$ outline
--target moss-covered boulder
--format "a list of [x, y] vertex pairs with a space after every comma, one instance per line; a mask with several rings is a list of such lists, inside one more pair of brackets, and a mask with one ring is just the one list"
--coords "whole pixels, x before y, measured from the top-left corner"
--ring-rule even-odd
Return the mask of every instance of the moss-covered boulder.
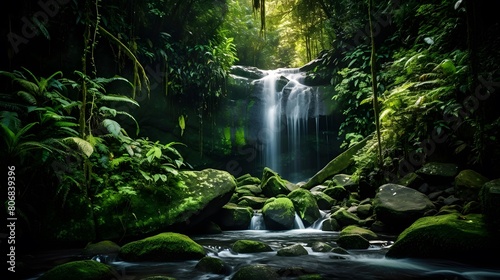
[[295, 215], [295, 209], [293, 203], [290, 199], [281, 197], [283, 198], [277, 198], [265, 204], [262, 210], [263, 217], [267, 230], [284, 230], [293, 229], [294, 225]]
[[243, 206], [247, 206], [252, 208], [253, 209], [262, 209], [264, 205], [267, 200], [267, 198], [251, 196], [244, 196], [238, 199], [238, 205]]
[[295, 244], [281, 248], [277, 251], [277, 256], [283, 256], [290, 257], [297, 256], [308, 255], [308, 253], [306, 249], [300, 244]]
[[339, 225], [343, 227], [351, 225], [357, 225], [360, 223], [360, 219], [354, 214], [348, 211], [344, 208], [341, 208], [333, 213], [330, 218], [334, 218], [337, 221]]
[[386, 184], [379, 187], [377, 194], [373, 200], [374, 212], [379, 220], [389, 227], [391, 227], [397, 231], [401, 230], [407, 227], [430, 210], [434, 210], [435, 208], [434, 204], [430, 201], [428, 197], [422, 193], [410, 188], [395, 184]]
[[253, 264], [251, 265], [245, 266], [239, 269], [231, 278], [231, 280], [276, 280], [280, 278], [279, 274], [271, 267], [266, 265], [260, 264]]
[[195, 265], [195, 269], [199, 271], [211, 273], [215, 274], [219, 274], [226, 275], [230, 274], [231, 270], [230, 266], [227, 265], [224, 261], [219, 258], [212, 257], [207, 256], [203, 258]]
[[321, 210], [330, 210], [332, 206], [336, 203], [336, 200], [335, 200], [326, 194], [322, 191], [315, 191], [311, 190], [311, 194], [313, 195], [316, 200], [318, 207]]
[[344, 234], [344, 235], [338, 237], [337, 243], [339, 246], [347, 250], [354, 249], [367, 249], [370, 245], [368, 240], [362, 236], [358, 234]]
[[116, 254], [120, 251], [121, 247], [114, 242], [109, 240], [106, 240], [95, 243], [91, 243], [86, 246], [81, 253], [85, 256], [90, 257], [97, 255], [103, 255]]
[[250, 185], [259, 185], [261, 184], [261, 180], [259, 178], [255, 177], [248, 173], [247, 173], [243, 175], [237, 178], [236, 177], [237, 186]]
[[320, 211], [315, 198], [308, 190], [299, 188], [293, 191], [287, 196], [292, 202], [294, 206], [296, 212], [302, 220], [305, 227], [308, 227], [321, 217]]
[[348, 191], [342, 186], [333, 185], [335, 184], [333, 183], [329, 185], [327, 189], [324, 190], [324, 193], [334, 199], [338, 201], [341, 201], [349, 197], [349, 191]]
[[236, 187], [236, 192], [240, 197], [243, 196], [259, 196], [262, 192], [260, 185], [251, 184], [248, 184], [244, 185]]
[[253, 210], [249, 207], [241, 207], [232, 203], [228, 203], [219, 210], [214, 216], [214, 221], [224, 230], [243, 230], [248, 229], [253, 215]]
[[500, 229], [500, 179], [495, 179], [484, 184], [480, 192], [480, 199], [482, 211], [486, 222], [488, 227], [494, 229]]
[[479, 197], [479, 193], [483, 185], [489, 181], [489, 179], [474, 170], [467, 169], [459, 172], [455, 179], [454, 183], [455, 187], [455, 196], [466, 202], [473, 201], [477, 201]]
[[206, 253], [203, 247], [195, 242], [186, 235], [172, 232], [166, 232], [140, 240], [131, 242], [123, 245], [117, 257], [126, 261], [164, 261], [173, 261], [194, 260], [198, 260], [204, 257]]
[[233, 243], [231, 247], [232, 251], [239, 253], [248, 253], [267, 252], [272, 251], [272, 248], [268, 245], [260, 241], [250, 240], [238, 240], [234, 243]]
[[280, 195], [286, 195], [290, 193], [290, 189], [287, 188], [287, 182], [283, 179], [278, 176], [272, 176], [269, 178], [265, 181], [264, 180], [261, 187], [262, 189], [262, 194], [268, 198], [272, 197], [276, 197]]
[[358, 184], [351, 179], [352, 177], [351, 175], [345, 174], [337, 174], [333, 176], [331, 180], [333, 184], [344, 187], [347, 190], [351, 192], [356, 192], [357, 190]]
[[145, 234], [166, 231], [177, 231], [189, 229], [213, 215], [229, 201], [236, 188], [235, 178], [229, 172], [213, 169], [206, 169], [199, 171], [183, 171], [179, 173], [178, 181], [154, 189], [132, 187], [137, 190], [135, 194], [110, 190], [102, 193], [95, 199], [95, 204], [99, 205], [99, 209], [95, 211], [98, 235], [102, 238], [112, 240], [125, 237], [131, 238]]
[[378, 238], [378, 235], [372, 231], [368, 229], [353, 225], [351, 225], [342, 229], [342, 230], [339, 235], [339, 236], [350, 235], [356, 234], [361, 236], [368, 240], [374, 240]]
[[482, 215], [478, 214], [470, 214], [465, 216], [455, 213], [451, 214], [420, 218], [400, 234], [395, 242], [386, 254], [386, 257], [393, 258], [435, 258], [452, 260], [469, 263], [495, 261], [497, 264], [498, 258], [491, 258], [491, 252], [497, 252], [500, 248], [500, 241], [497, 233], [488, 230], [484, 223]]
[[38, 278], [40, 280], [64, 280], [68, 279], [91, 280], [104, 280], [115, 279], [119, 274], [110, 266], [96, 261], [90, 260], [83, 260], [81, 261], [74, 261], [59, 265], [51, 269]]

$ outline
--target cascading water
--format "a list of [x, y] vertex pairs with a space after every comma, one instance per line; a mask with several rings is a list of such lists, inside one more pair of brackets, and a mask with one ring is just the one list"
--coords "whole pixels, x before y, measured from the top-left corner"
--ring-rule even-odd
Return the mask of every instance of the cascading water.
[[[264, 134], [263, 165], [271, 168], [290, 180], [295, 181], [305, 179], [302, 171], [306, 168], [313, 168], [317, 170], [320, 168], [320, 117], [324, 110], [320, 101], [318, 88], [307, 86], [302, 83], [304, 78], [303, 74], [297, 69], [278, 69], [268, 71], [266, 76], [259, 80], [262, 84], [263, 116]], [[311, 134], [309, 124], [313, 122], [315, 131]], [[303, 152], [312, 149], [316, 149], [314, 154]], [[315, 139], [307, 139], [310, 134], [315, 135]]]

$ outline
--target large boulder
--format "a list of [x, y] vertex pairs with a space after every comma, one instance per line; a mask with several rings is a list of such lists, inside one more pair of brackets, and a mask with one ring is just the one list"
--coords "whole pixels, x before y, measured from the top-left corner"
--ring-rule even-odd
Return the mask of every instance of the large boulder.
[[378, 220], [382, 221], [386, 225], [398, 231], [404, 229], [418, 219], [424, 216], [427, 211], [435, 209], [434, 204], [422, 193], [410, 188], [395, 184], [386, 184], [379, 187], [378, 191], [373, 201], [374, 211]]
[[174, 185], [166, 185], [153, 190], [146, 188], [138, 188], [135, 195], [116, 192], [104, 192], [95, 200], [95, 204], [99, 205], [99, 209], [95, 211], [98, 236], [102, 239], [114, 240], [125, 237], [130, 238], [163, 231], [183, 231], [195, 227], [202, 221], [219, 211], [230, 199], [236, 188], [235, 178], [229, 172], [213, 169], [206, 169], [199, 171], [183, 171], [179, 173], [178, 180]]
[[302, 220], [305, 227], [308, 227], [321, 217], [317, 203], [314, 197], [311, 192], [305, 189], [296, 189], [286, 196], [292, 201], [296, 212]]
[[159, 261], [163, 262], [170, 261], [197, 260], [205, 257], [206, 253], [204, 248], [185, 235], [172, 232], [165, 232], [157, 235], [128, 243], [122, 246], [122, 247], [117, 257], [123, 260], [136, 262], [139, 261]]
[[295, 215], [295, 209], [293, 203], [290, 199], [281, 197], [273, 200], [264, 205], [262, 212], [265, 224], [267, 230], [284, 230], [293, 229], [294, 225]]
[[351, 225], [358, 225], [360, 222], [360, 218], [354, 214], [349, 212], [348, 210], [344, 208], [340, 208], [340, 209], [334, 212], [330, 217], [334, 219], [339, 223], [337, 224], [343, 227]]
[[470, 214], [466, 216], [456, 213], [452, 214], [442, 215], [421, 218], [416, 221], [409, 227], [402, 232], [386, 254], [386, 257], [393, 258], [432, 258], [454, 260], [467, 263], [476, 262], [483, 264], [488, 261], [498, 263], [498, 257], [492, 257], [491, 253], [500, 250], [500, 242], [498, 239], [498, 233], [488, 230], [484, 222], [481, 214]]
[[195, 269], [199, 271], [211, 273], [215, 274], [219, 274], [226, 275], [230, 274], [231, 270], [230, 266], [226, 264], [223, 260], [219, 258], [206, 256], [207, 257], [204, 257], [196, 264]]
[[98, 280], [104, 280], [115, 279], [119, 274], [110, 266], [96, 261], [90, 260], [82, 260], [80, 261], [74, 261], [59, 265], [53, 268], [46, 272], [41, 276], [37, 279], [44, 280], [58, 280], [67, 279]]

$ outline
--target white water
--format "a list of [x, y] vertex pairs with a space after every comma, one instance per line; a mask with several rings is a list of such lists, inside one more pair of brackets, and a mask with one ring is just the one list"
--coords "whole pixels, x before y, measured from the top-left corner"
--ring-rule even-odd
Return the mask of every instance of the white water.
[[[268, 75], [260, 80], [263, 84], [262, 90], [264, 105], [263, 121], [264, 125], [265, 144], [263, 154], [263, 165], [269, 167], [279, 173], [288, 177], [292, 174], [300, 174], [304, 166], [302, 165], [303, 157], [302, 150], [304, 144], [309, 144], [305, 138], [309, 130], [308, 123], [310, 119], [314, 119], [315, 123], [315, 133], [316, 139], [312, 142], [316, 143], [316, 151], [315, 159], [316, 165], [320, 165], [319, 154], [319, 123], [320, 109], [319, 94], [317, 88], [306, 86], [300, 83], [304, 76], [296, 69], [279, 69], [267, 71]], [[283, 154], [288, 155], [286, 167], [282, 157]], [[284, 81], [287, 81], [283, 88]]]

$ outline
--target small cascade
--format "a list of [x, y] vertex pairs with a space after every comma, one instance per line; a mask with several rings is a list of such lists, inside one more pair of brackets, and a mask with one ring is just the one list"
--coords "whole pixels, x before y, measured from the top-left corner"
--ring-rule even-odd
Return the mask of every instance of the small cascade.
[[305, 229], [305, 227], [302, 220], [298, 214], [296, 212], [295, 215], [294, 225], [293, 229]]
[[320, 230], [322, 229], [322, 225], [325, 220], [328, 219], [328, 213], [321, 210], [320, 209], [320, 213], [321, 217], [314, 222], [310, 227], [312, 229]]
[[255, 211], [254, 210], [254, 214], [251, 220], [249, 230], [264, 230], [266, 229], [262, 213]]

